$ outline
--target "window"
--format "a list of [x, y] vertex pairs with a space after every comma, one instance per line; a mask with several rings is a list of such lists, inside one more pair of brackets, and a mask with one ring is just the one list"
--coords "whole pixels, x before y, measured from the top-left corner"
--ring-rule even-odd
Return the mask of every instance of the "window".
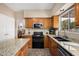
[[72, 8], [68, 10], [61, 15], [60, 14], [60, 18], [61, 30], [70, 30], [71, 31], [75, 29], [76, 28], [75, 23], [75, 12], [74, 8]]
[[61, 23], [62, 30], [65, 30], [63, 29], [67, 30], [68, 28], [68, 14], [66, 14], [62, 16]]
[[69, 21], [70, 29], [72, 29], [72, 30], [76, 28], [75, 23], [75, 12], [73, 8], [69, 13]]

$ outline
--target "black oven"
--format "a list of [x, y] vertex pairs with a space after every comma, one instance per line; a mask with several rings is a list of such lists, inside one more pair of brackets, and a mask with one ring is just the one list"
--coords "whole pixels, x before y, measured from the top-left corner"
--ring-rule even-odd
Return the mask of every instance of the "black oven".
[[32, 48], [44, 48], [44, 37], [43, 32], [34, 32], [32, 36]]

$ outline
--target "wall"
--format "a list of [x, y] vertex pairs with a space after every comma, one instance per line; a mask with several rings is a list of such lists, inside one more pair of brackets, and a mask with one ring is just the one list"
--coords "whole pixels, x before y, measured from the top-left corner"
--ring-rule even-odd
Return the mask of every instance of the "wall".
[[15, 22], [14, 18], [7, 16], [3, 14], [0, 14], [0, 37], [1, 41], [3, 39], [11, 39], [15, 38]]
[[44, 17], [42, 18], [47, 17], [51, 17], [50, 12], [51, 11], [46, 11], [34, 10], [24, 10], [24, 18], [29, 17]]
[[63, 5], [61, 3], [60, 7], [57, 8], [57, 6], [54, 11], [51, 12], [51, 16], [54, 15], [58, 15], [62, 13], [63, 11], [59, 11], [64, 9], [64, 11], [66, 10], [74, 4], [75, 3], [67, 3]]
[[[48, 29], [30, 29], [26, 28], [26, 35], [32, 35], [34, 31], [35, 32], [43, 32], [44, 35], [47, 35], [47, 32], [49, 35], [49, 33]], [[29, 34], [29, 32], [30, 32], [30, 33]]]
[[15, 15], [14, 17], [15, 13], [15, 12], [9, 8], [4, 4], [0, 4], [0, 40], [7, 39], [14, 39], [15, 37], [15, 17], [14, 19]]
[[11, 17], [14, 17], [15, 13], [15, 12], [4, 4], [1, 4], [0, 2], [0, 13], [4, 14]]
[[15, 13], [15, 18], [16, 26], [15, 24], [16, 30], [16, 39], [18, 34], [18, 29], [21, 24], [23, 28], [25, 27], [25, 23], [24, 16], [24, 12], [23, 11], [19, 11]]
[[38, 10], [24, 10], [24, 17], [50, 17], [54, 15], [59, 15], [61, 13], [60, 10], [64, 9], [64, 11], [74, 4], [75, 3], [58, 3], [60, 4], [56, 3], [55, 4], [54, 8], [53, 6], [51, 10], [42, 10], [44, 11]]
[[[55, 3], [55, 5], [52, 9], [51, 12], [51, 16], [55, 15], [59, 15], [57, 14], [56, 13], [61, 10], [59, 9], [62, 8], [66, 3]], [[69, 3], [67, 3], [67, 4], [68, 4]]]

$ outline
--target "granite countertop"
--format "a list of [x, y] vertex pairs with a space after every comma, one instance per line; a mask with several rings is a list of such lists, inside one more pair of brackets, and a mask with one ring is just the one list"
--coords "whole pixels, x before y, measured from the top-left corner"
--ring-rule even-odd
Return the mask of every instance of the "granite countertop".
[[10, 39], [0, 40], [0, 56], [15, 56], [16, 54], [24, 45], [25, 44], [31, 39], [28, 38], [23, 38], [19, 39]]
[[55, 36], [51, 35], [47, 35], [60, 45], [69, 52], [73, 55], [75, 56], [79, 56], [79, 44], [71, 41], [67, 42], [65, 42], [61, 41], [61, 42], [57, 40], [54, 38], [53, 37]]

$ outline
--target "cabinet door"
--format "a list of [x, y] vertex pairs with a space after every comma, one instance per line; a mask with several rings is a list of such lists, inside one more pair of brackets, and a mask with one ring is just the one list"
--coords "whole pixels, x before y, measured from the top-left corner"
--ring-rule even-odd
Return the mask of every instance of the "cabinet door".
[[28, 48], [28, 43], [26, 46], [25, 52], [26, 51], [25, 55], [27, 56], [29, 51]]
[[32, 48], [32, 36], [28, 36], [29, 40], [30, 39], [28, 43], [28, 48]]
[[33, 20], [30, 18], [26, 18], [25, 21], [25, 27], [28, 28], [32, 28], [33, 24]]
[[49, 40], [49, 48], [51, 54], [51, 38], [49, 37], [48, 36]]
[[79, 26], [79, 3], [76, 3], [75, 6], [75, 18], [76, 26]]
[[59, 16], [53, 16], [51, 19], [51, 27], [58, 28], [59, 22]]
[[16, 54], [16, 56], [27, 56], [28, 54], [28, 43], [26, 43]]
[[56, 56], [58, 55], [58, 50], [57, 46], [58, 46], [56, 42], [51, 38], [49, 36], [49, 48], [51, 55]]
[[24, 56], [26, 52], [25, 50], [25, 46], [24, 45], [21, 49], [21, 56]]
[[45, 29], [49, 29], [51, 24], [50, 18], [48, 19], [49, 18], [45, 19], [44, 20], [44, 27]]
[[51, 51], [52, 55], [57, 56], [58, 55], [58, 51], [57, 44], [54, 40], [51, 39]]
[[16, 54], [16, 56], [21, 56], [21, 50], [19, 50]]
[[49, 41], [47, 36], [45, 36], [44, 39], [44, 48], [49, 48]]
[[22, 47], [21, 52], [21, 56], [27, 56], [28, 54], [28, 43], [27, 43]]
[[58, 16], [54, 16], [53, 19], [53, 26], [54, 28], [58, 28], [59, 23], [58, 19], [60, 18]]

